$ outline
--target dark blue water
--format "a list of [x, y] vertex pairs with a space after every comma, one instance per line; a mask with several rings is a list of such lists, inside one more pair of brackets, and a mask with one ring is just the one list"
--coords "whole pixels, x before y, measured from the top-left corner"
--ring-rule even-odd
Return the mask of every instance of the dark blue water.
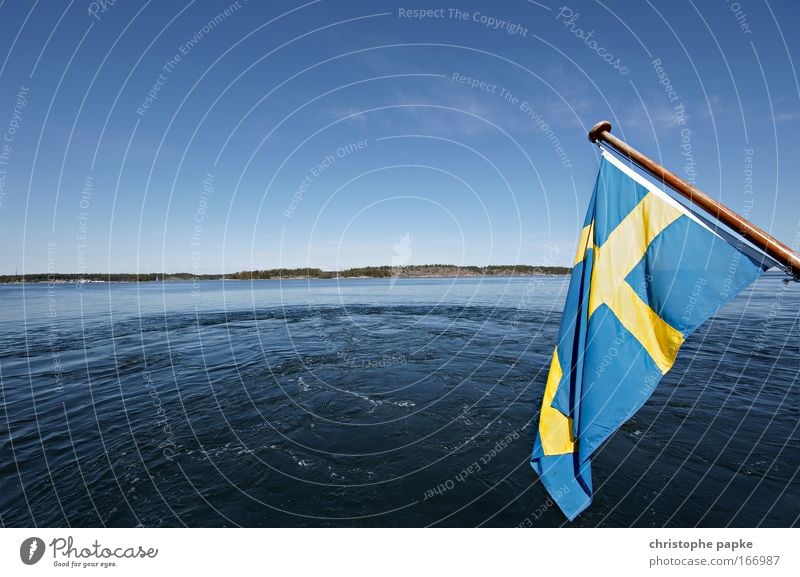
[[[530, 278], [232, 282], [0, 286], [0, 520], [3, 526], [303, 526], [307, 525], [412, 526], [559, 526], [565, 522], [527, 465], [548, 365], [559, 324], [567, 278]], [[643, 409], [604, 446], [594, 459], [595, 501], [576, 526], [797, 526], [800, 511], [800, 288], [769, 274], [729, 304], [687, 341], [675, 366]]]

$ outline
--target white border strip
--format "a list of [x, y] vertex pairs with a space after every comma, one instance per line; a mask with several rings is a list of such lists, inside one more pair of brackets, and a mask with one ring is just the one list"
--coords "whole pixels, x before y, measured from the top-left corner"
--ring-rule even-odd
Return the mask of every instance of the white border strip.
[[[692, 575], [781, 577], [800, 574], [796, 530], [788, 529], [601, 528], [577, 530], [535, 528], [528, 530], [498, 529], [474, 530], [438, 528], [435, 534], [419, 529], [363, 528], [345, 529], [21, 529], [0, 530], [0, 571], [3, 575], [99, 577], [181, 576], [219, 574], [227, 576], [254, 575], [320, 575], [326, 577], [406, 577], [417, 575], [456, 575], [460, 577], [523, 574], [647, 575], [653, 577]], [[540, 521], [532, 520], [537, 504], [546, 497], [536, 494], [517, 507], [524, 526], [564, 523], [558, 511], [548, 511]], [[44, 542], [41, 559], [33, 566], [24, 565], [22, 544], [34, 536]], [[121, 552], [129, 548], [135, 551], [157, 549], [156, 556], [141, 558], [97, 557], [94, 551]], [[99, 564], [114, 563], [106, 572]], [[72, 540], [73, 551], [68, 551], [67, 540]], [[583, 524], [590, 525], [597, 519], [586, 519]], [[84, 549], [90, 556], [79, 557]]]

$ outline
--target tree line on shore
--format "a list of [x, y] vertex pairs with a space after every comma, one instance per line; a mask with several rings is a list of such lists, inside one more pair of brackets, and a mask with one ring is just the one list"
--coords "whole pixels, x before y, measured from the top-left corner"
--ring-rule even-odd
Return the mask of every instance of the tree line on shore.
[[433, 264], [434, 265], [382, 266], [359, 267], [336, 271], [327, 271], [317, 268], [284, 268], [244, 271], [228, 274], [152, 273], [42, 273], [19, 275], [0, 275], [0, 283], [26, 282], [31, 283], [64, 282], [142, 282], [188, 280], [221, 280], [316, 279], [351, 278], [393, 278], [455, 277], [558, 275], [569, 274], [571, 269], [566, 267], [518, 265], [460, 266], [455, 265]]

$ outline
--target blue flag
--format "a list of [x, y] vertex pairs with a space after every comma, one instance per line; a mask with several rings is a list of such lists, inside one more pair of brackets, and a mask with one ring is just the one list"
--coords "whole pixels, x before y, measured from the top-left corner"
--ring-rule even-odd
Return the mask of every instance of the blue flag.
[[591, 454], [645, 403], [664, 374], [670, 370], [684, 339], [728, 301], [775, 263], [744, 245], [735, 246], [732, 236], [714, 228], [605, 150], [579, 243], [558, 338], [549, 369], [531, 463], [548, 492], [571, 521], [590, 505], [592, 497]]

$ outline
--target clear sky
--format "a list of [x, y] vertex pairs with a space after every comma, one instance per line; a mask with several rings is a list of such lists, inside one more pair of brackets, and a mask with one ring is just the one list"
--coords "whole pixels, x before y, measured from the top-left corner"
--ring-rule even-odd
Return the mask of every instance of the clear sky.
[[426, 264], [570, 264], [597, 168], [598, 152], [585, 136], [598, 120], [610, 119], [617, 134], [795, 248], [800, 238], [800, 88], [798, 84], [800, 3], [793, 1], [586, 0], [475, 2], [318, 1], [212, 2], [29, 2], [0, 2], [0, 272], [224, 272], [284, 266], [332, 269], [366, 265]]

